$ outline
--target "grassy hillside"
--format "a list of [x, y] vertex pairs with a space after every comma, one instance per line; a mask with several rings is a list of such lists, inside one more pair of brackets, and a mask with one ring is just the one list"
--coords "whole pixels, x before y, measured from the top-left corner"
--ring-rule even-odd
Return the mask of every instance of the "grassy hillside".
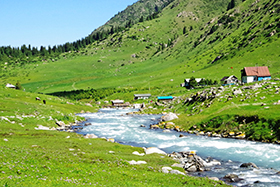
[[122, 11], [117, 14], [102, 26], [93, 31], [92, 34], [94, 34], [100, 31], [105, 31], [109, 30], [113, 27], [124, 27], [129, 22], [134, 23], [139, 21], [142, 16], [145, 21], [147, 17], [159, 12], [170, 3], [174, 0], [141, 0], [139, 1], [138, 1], [132, 5], [128, 6], [125, 10]]
[[[19, 80], [27, 91], [47, 93], [80, 89], [112, 87], [147, 87], [151, 86], [168, 87], [177, 87], [184, 79], [192, 76], [219, 80], [224, 76], [233, 74], [240, 78], [240, 70], [245, 66], [268, 65], [273, 77], [279, 76], [279, 56], [278, 52], [279, 44], [279, 36], [278, 29], [279, 17], [277, 13], [279, 8], [277, 1], [265, 1], [257, 3], [253, 1], [236, 2], [236, 7], [226, 12], [228, 1], [222, 0], [213, 2], [185, 0], [186, 1], [174, 1], [162, 11], [159, 18], [135, 25], [125, 32], [117, 33], [102, 42], [97, 42], [80, 51], [63, 54], [54, 62], [50, 60], [22, 66], [17, 65], [7, 66], [2, 73], [2, 82], [9, 82], [14, 83]], [[213, 61], [219, 56], [219, 60]]]
[[[139, 160], [139, 156], [133, 155], [132, 152], [137, 151], [141, 153], [144, 149], [108, 142], [103, 139], [85, 139], [80, 135], [68, 132], [62, 132], [54, 130], [46, 131], [34, 129], [41, 125], [48, 127], [57, 127], [55, 120], [61, 120], [68, 124], [82, 119], [77, 117], [73, 114], [82, 110], [94, 112], [96, 108], [87, 106], [82, 102], [75, 102], [55, 97], [31, 93], [0, 87], [0, 122], [1, 126], [0, 133], [0, 180], [0, 186], [71, 186], [75, 185], [138, 186], [157, 186], [161, 185], [170, 186], [177, 186], [186, 183], [191, 186], [227, 186], [220, 182], [214, 182], [208, 179], [199, 178], [160, 173], [162, 166], [169, 166], [173, 164], [174, 160], [157, 154], [149, 155], [140, 158], [149, 164], [145, 165], [135, 166], [129, 165], [127, 161], [134, 160]], [[42, 99], [46, 100], [46, 105], [41, 101], [34, 100], [38, 96]]]

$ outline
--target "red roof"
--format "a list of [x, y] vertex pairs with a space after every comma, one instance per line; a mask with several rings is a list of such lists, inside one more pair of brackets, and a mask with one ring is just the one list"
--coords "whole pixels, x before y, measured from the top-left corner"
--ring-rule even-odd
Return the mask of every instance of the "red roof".
[[244, 68], [246, 75], [247, 76], [251, 76], [264, 77], [271, 76], [270, 72], [269, 71], [267, 66], [263, 66], [261, 67], [246, 67]]

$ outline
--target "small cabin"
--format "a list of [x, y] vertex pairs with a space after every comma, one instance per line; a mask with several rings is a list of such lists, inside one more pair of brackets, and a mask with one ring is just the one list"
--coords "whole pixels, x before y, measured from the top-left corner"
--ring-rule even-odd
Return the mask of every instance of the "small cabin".
[[115, 100], [110, 101], [112, 102], [112, 106], [115, 107], [129, 107], [130, 105], [130, 103], [129, 102], [125, 102], [124, 104], [124, 100], [120, 100], [119, 99]]
[[159, 96], [157, 97], [158, 101], [165, 101], [169, 102], [173, 100], [175, 98], [172, 96]]
[[233, 75], [229, 76], [226, 76], [224, 77], [220, 80], [222, 85], [233, 85], [238, 83], [239, 81], [237, 77]]
[[118, 106], [124, 104], [124, 100], [120, 100], [116, 99], [118, 100], [112, 100], [111, 103], [112, 101], [112, 106]]
[[271, 79], [271, 75], [267, 66], [263, 66], [261, 67], [243, 67], [245, 68], [241, 70], [241, 79], [243, 83], [247, 83], [259, 81], [263, 80], [267, 80]]
[[151, 96], [151, 94], [134, 94], [134, 98], [135, 100], [142, 99], [149, 99]]
[[6, 83], [6, 87], [9, 88], [16, 89], [16, 86], [13, 85], [8, 83], [7, 85]]

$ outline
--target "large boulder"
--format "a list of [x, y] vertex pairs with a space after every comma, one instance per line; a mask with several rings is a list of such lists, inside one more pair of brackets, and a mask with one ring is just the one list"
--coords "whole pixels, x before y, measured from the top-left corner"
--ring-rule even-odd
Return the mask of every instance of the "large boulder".
[[162, 116], [161, 120], [164, 121], [170, 121], [176, 119], [178, 119], [178, 116], [176, 114], [172, 113], [169, 113], [167, 114], [163, 116]]
[[251, 162], [248, 163], [244, 163], [240, 165], [241, 169], [242, 167], [245, 168], [243, 167], [248, 168], [254, 168], [258, 169], [258, 167], [256, 166], [257, 165]]

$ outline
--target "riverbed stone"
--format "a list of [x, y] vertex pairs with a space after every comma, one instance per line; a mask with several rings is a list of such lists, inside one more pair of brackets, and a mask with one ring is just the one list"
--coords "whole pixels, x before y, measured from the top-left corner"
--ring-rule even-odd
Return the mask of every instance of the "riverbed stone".
[[170, 173], [168, 172], [172, 170], [172, 168], [170, 167], [162, 167], [162, 172], [165, 173]]
[[146, 164], [148, 163], [145, 161], [138, 161], [132, 160], [127, 162], [131, 165], [135, 165]]
[[238, 175], [234, 174], [228, 174], [223, 177], [226, 181], [227, 182], [238, 182], [244, 179], [238, 177]]
[[132, 154], [140, 156], [144, 156], [146, 154], [142, 153], [137, 152], [139, 151], [134, 151]]
[[180, 173], [180, 175], [184, 175], [186, 174], [178, 170], [172, 170], [168, 173], [179, 175]]
[[170, 129], [174, 128], [175, 124], [172, 122], [167, 122], [165, 125], [166, 130], [167, 129]]
[[155, 124], [154, 125], [150, 125], [150, 129], [158, 129], [159, 127], [159, 125]]
[[62, 121], [58, 121], [56, 118], [56, 124], [60, 127], [65, 127], [65, 123]]
[[97, 138], [99, 137], [94, 134], [87, 134], [83, 137], [85, 138], [89, 138], [92, 139]]
[[178, 116], [175, 114], [170, 112], [170, 113], [165, 114], [167, 115], [162, 116], [161, 120], [164, 121], [170, 121], [176, 119], [178, 119]]
[[243, 168], [245, 167], [246, 168], [254, 168], [258, 169], [257, 165], [251, 162], [247, 163], [244, 163], [240, 165], [240, 168], [244, 167]]
[[84, 126], [89, 126], [93, 124], [90, 123], [85, 123]]
[[183, 164], [175, 163], [170, 167], [176, 167], [183, 168], [184, 165]]
[[116, 141], [112, 138], [110, 138], [108, 139], [106, 140], [113, 143]]

